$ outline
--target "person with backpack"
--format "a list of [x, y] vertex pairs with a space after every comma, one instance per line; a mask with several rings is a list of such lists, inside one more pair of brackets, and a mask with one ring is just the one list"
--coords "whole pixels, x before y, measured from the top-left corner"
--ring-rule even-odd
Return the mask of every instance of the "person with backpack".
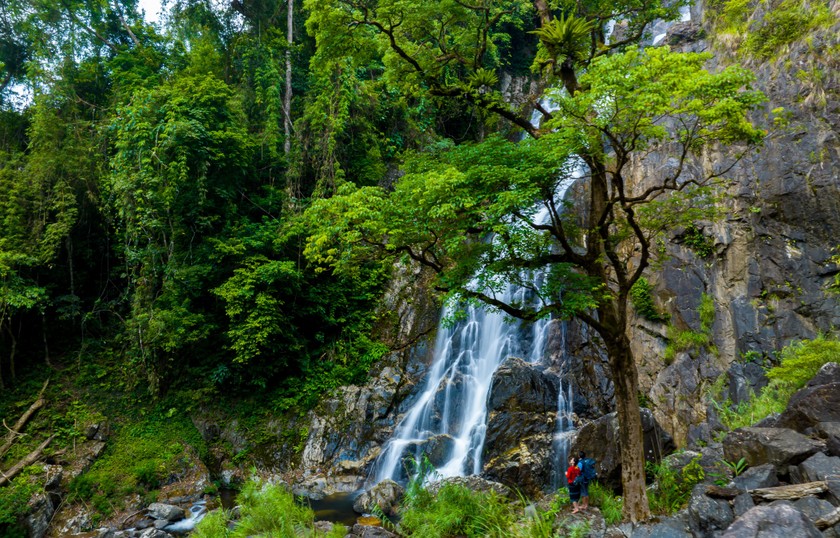
[[573, 507], [572, 514], [578, 513], [581, 509], [579, 505], [579, 502], [581, 490], [581, 472], [578, 466], [578, 462], [574, 457], [570, 457], [569, 462], [569, 466], [566, 472], [566, 476], [570, 499], [572, 502]]
[[597, 473], [595, 465], [595, 461], [591, 458], [587, 458], [584, 451], [579, 451], [578, 466], [580, 471], [580, 475], [579, 479], [580, 483], [580, 510], [584, 511], [588, 509], [589, 501], [589, 493], [588, 489], [590, 482], [594, 481], [597, 477]]

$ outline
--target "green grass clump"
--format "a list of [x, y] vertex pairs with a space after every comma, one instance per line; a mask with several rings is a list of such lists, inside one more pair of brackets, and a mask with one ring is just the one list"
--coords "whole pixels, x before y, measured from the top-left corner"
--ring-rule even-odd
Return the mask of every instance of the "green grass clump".
[[596, 482], [590, 485], [589, 489], [590, 497], [590, 505], [599, 507], [608, 525], [613, 525], [618, 523], [622, 520], [623, 504], [623, 499], [615, 494], [612, 490], [603, 486]]
[[[821, 335], [814, 340], [797, 342], [785, 347], [781, 353], [781, 363], [767, 372], [770, 383], [760, 391], [760, 393], [734, 407], [729, 399], [716, 404], [722, 423], [730, 430], [751, 425], [772, 414], [784, 411], [792, 395], [804, 386], [819, 370], [826, 363], [840, 360], [840, 341], [829, 339]], [[713, 401], [721, 396], [722, 384], [716, 384], [713, 394]]]
[[445, 538], [457, 536], [465, 536], [469, 538], [488, 537], [496, 537], [501, 538], [511, 536], [510, 530], [515, 521], [513, 509], [505, 499], [493, 492], [475, 492], [463, 486], [452, 484], [445, 484], [434, 497], [426, 489], [418, 492], [402, 514], [400, 525], [403, 535], [427, 538]]
[[240, 508], [240, 517], [231, 528], [230, 514], [223, 510], [211, 512], [197, 525], [191, 536], [195, 538], [243, 538], [253, 536], [280, 538], [343, 538], [347, 532], [347, 528], [339, 524], [334, 525], [331, 531], [325, 534], [314, 530], [314, 513], [311, 508], [296, 501], [294, 495], [283, 486], [263, 483], [257, 480], [252, 480], [244, 485], [237, 498]]

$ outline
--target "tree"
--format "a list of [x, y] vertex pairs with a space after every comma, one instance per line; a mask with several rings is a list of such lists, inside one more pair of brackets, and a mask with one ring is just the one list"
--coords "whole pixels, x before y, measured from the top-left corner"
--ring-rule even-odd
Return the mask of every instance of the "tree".
[[[342, 186], [337, 197], [316, 202], [311, 209], [313, 231], [307, 246], [307, 255], [340, 271], [352, 271], [359, 257], [404, 255], [436, 272], [439, 290], [484, 303], [520, 319], [535, 320], [546, 316], [577, 317], [598, 333], [609, 356], [622, 439], [621, 459], [625, 517], [637, 522], [650, 516], [646, 495], [637, 372], [627, 333], [629, 292], [657, 255], [657, 245], [672, 229], [712, 215], [725, 185], [720, 181], [742, 153], [761, 140], [764, 133], [747, 121], [746, 113], [762, 101], [762, 93], [750, 90], [751, 74], [734, 66], [713, 74], [703, 68], [710, 55], [671, 53], [667, 48], [629, 49], [625, 52], [594, 57], [580, 76], [559, 76], [566, 91], [550, 94], [558, 108], [540, 129], [530, 128], [532, 138], [516, 144], [500, 137], [412, 156], [405, 162], [405, 174], [390, 191], [377, 187]], [[533, 304], [504, 303], [495, 292], [510, 281], [530, 286], [527, 271], [546, 270], [545, 284], [532, 290], [540, 300]], [[583, 170], [586, 192], [569, 211], [558, 193]], [[738, 145], [734, 158], [712, 163], [700, 159], [704, 152], [728, 145]], [[652, 156], [663, 158], [669, 166], [642, 168]], [[631, 177], [638, 170], [645, 170], [645, 177]]]

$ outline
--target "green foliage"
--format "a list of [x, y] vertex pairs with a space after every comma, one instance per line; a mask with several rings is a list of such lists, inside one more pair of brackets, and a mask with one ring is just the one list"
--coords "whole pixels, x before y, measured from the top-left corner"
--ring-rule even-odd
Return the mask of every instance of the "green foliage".
[[700, 331], [689, 330], [681, 330], [672, 325], [668, 326], [668, 342], [662, 358], [670, 365], [677, 353], [692, 350], [707, 349], [715, 355], [718, 349], [712, 344], [712, 326], [715, 320], [716, 314], [714, 299], [711, 295], [702, 292], [698, 312], [700, 320]]
[[590, 504], [599, 507], [608, 525], [613, 525], [622, 521], [623, 501], [621, 497], [616, 496], [614, 492], [608, 488], [596, 482], [590, 485], [589, 491], [590, 493]]
[[631, 288], [630, 293], [630, 297], [637, 314], [650, 321], [659, 322], [668, 321], [668, 316], [659, 312], [654, 302], [651, 285], [647, 279], [642, 276]]
[[783, 348], [780, 354], [781, 360], [780, 364], [770, 369], [767, 373], [770, 383], [762, 389], [758, 395], [754, 395], [748, 400], [734, 407], [730, 399], [721, 397], [725, 381], [724, 377], [713, 387], [710, 396], [718, 411], [722, 423], [730, 430], [751, 425], [771, 414], [782, 412], [786, 407], [791, 396], [805, 385], [819, 370], [826, 363], [836, 361], [840, 353], [840, 342], [820, 334], [815, 340], [795, 342]]
[[744, 49], [750, 54], [761, 59], [768, 59], [777, 55], [788, 45], [800, 39], [816, 28], [829, 26], [836, 20], [836, 16], [832, 13], [827, 4], [820, 2], [807, 3], [800, 0], [787, 0], [769, 11], [759, 23], [751, 25], [748, 35], [744, 43]]
[[703, 230], [692, 225], [688, 227], [682, 235], [681, 242], [696, 253], [700, 258], [709, 258], [714, 252], [714, 239], [706, 235]]
[[0, 488], [0, 535], [12, 537], [25, 537], [27, 532], [18, 525], [20, 518], [29, 512], [28, 503], [32, 496], [43, 489], [44, 483], [42, 465], [33, 465], [26, 468], [7, 485]]
[[270, 536], [278, 538], [320, 537], [331, 538], [339, 538], [344, 536], [348, 530], [342, 525], [338, 524], [327, 534], [314, 530], [314, 513], [309, 507], [295, 499], [294, 495], [281, 485], [264, 483], [253, 478], [245, 484], [237, 497], [237, 502], [240, 507], [240, 516], [231, 530], [230, 514], [222, 509], [210, 513], [197, 525], [195, 530], [191, 535], [197, 538], [244, 538], [250, 536]]
[[651, 462], [647, 462], [647, 471], [653, 476], [654, 484], [648, 495], [651, 511], [656, 514], [670, 515], [684, 507], [690, 497], [692, 488], [705, 478], [705, 473], [699, 463], [699, 457], [693, 459], [680, 470], [673, 469], [665, 462], [655, 464]]
[[99, 512], [107, 516], [118, 508], [122, 498], [132, 493], [145, 493], [161, 486], [170, 475], [185, 472], [192, 467], [195, 458], [206, 452], [203, 441], [189, 418], [183, 415], [177, 414], [168, 418], [163, 415], [138, 421], [129, 426], [119, 429], [111, 439], [107, 450], [91, 467], [87, 472], [76, 477], [70, 484], [70, 499], [90, 501]]
[[476, 537], [500, 537], [509, 536], [508, 530], [513, 524], [514, 516], [511, 506], [502, 498], [493, 492], [485, 493], [474, 492], [463, 486], [452, 484], [445, 484], [434, 497], [427, 493], [416, 497], [413, 503], [401, 515], [400, 529], [407, 536], [416, 536], [426, 538], [445, 538], [459, 536]]

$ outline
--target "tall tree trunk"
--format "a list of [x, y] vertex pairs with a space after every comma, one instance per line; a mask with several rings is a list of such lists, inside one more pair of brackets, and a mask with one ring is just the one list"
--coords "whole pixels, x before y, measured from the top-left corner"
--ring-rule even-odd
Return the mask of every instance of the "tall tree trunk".
[[285, 65], [286, 69], [285, 80], [285, 90], [283, 107], [284, 113], [284, 133], [285, 137], [284, 144], [284, 154], [289, 155], [291, 147], [291, 109], [292, 87], [292, 72], [291, 49], [293, 42], [293, 16], [294, 4], [293, 0], [287, 0], [287, 41], [288, 47], [285, 53]]
[[42, 322], [42, 335], [44, 351], [44, 357], [45, 363], [47, 367], [52, 368], [49, 351], [46, 330], [46, 318], [43, 309], [40, 313]]
[[13, 332], [11, 328], [11, 323], [7, 327], [7, 331], [10, 338], [10, 354], [9, 358], [10, 374], [10, 379], [14, 381], [16, 378], [15, 357], [16, 351], [16, 339]]
[[618, 423], [621, 442], [620, 455], [624, 504], [624, 517], [634, 522], [644, 521], [651, 517], [646, 491], [644, 447], [640, 405], [638, 399], [638, 375], [628, 339], [623, 331], [615, 343], [607, 343], [611, 373], [614, 381]]

